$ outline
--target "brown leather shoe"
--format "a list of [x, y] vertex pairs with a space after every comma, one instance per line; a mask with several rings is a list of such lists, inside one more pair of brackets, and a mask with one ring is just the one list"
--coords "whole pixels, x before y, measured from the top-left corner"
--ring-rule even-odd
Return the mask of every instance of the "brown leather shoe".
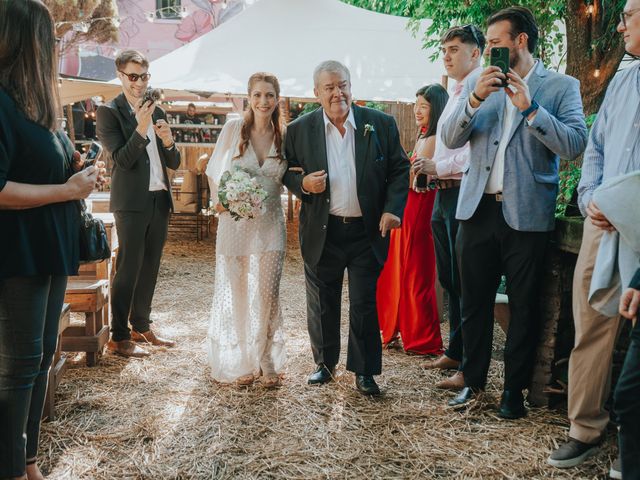
[[141, 343], [147, 343], [155, 346], [159, 346], [174, 347], [176, 344], [176, 342], [172, 340], [166, 339], [156, 336], [152, 330], [142, 333], [132, 330], [131, 333], [131, 339], [136, 342]]
[[150, 353], [137, 345], [133, 341], [129, 340], [115, 341], [109, 340], [106, 346], [108, 350], [114, 353], [127, 357], [134, 357], [139, 358], [146, 357], [150, 355]]
[[424, 368], [429, 369], [437, 369], [444, 370], [459, 369], [460, 362], [452, 359], [443, 354], [435, 360], [425, 363]]
[[436, 386], [437, 388], [453, 390], [460, 390], [465, 387], [464, 377], [462, 372], [458, 371], [453, 375], [437, 383]]

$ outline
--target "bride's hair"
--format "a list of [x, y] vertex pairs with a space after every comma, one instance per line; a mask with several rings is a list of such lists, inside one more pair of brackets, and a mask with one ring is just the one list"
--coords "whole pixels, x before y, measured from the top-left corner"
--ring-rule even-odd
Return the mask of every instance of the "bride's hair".
[[[271, 117], [275, 135], [274, 142], [278, 159], [282, 160], [282, 128], [279, 103], [280, 95], [280, 87], [278, 79], [272, 74], [264, 72], [257, 72], [250, 77], [248, 81], [248, 94], [250, 98], [253, 87], [257, 82], [262, 81], [269, 83], [274, 87], [276, 93], [276, 97], [278, 101]], [[239, 148], [239, 157], [244, 154], [248, 146], [250, 137], [250, 132], [255, 120], [252, 108], [249, 106], [244, 115], [244, 120], [241, 131], [241, 142]]]

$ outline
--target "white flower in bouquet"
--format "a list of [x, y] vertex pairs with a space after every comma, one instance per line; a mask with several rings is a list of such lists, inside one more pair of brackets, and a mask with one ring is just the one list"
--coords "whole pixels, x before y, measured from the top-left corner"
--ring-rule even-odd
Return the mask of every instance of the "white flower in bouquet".
[[232, 171], [225, 171], [222, 175], [219, 186], [218, 193], [218, 198], [222, 206], [229, 211], [230, 214], [236, 221], [242, 218], [246, 219], [250, 219], [263, 214], [266, 210], [264, 202], [268, 195], [256, 178], [252, 177], [250, 173], [239, 167], [234, 167]]

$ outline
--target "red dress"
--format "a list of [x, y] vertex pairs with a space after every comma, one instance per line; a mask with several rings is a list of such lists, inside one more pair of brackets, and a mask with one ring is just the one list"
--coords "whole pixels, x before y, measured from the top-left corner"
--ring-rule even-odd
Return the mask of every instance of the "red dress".
[[[409, 191], [401, 227], [391, 231], [388, 257], [378, 281], [377, 290], [377, 306], [379, 322], [383, 337], [383, 343], [388, 344], [400, 334], [405, 352], [439, 355], [443, 352], [443, 347], [440, 329], [435, 287], [436, 269], [434, 244], [431, 226], [431, 216], [436, 194], [435, 189], [420, 194], [411, 189]], [[415, 160], [415, 154], [410, 160]]]

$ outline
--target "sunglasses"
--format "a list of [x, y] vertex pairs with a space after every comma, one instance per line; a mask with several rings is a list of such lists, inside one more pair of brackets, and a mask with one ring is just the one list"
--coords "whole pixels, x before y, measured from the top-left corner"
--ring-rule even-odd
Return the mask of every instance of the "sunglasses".
[[474, 25], [468, 24], [461, 27], [460, 28], [466, 32], [470, 33], [478, 47], [478, 48], [482, 48], [481, 43], [476, 31], [476, 27]]
[[628, 12], [622, 12], [620, 15], [620, 20], [622, 24], [625, 29], [627, 28], [627, 23], [626, 25], [627, 20], [640, 10], [640, 8], [636, 8], [636, 9], [629, 10]]
[[150, 73], [137, 74], [133, 73], [126, 73], [122, 71], [118, 70], [121, 74], [125, 75], [132, 83], [134, 83], [138, 81], [138, 79], [143, 80], [141, 81], [146, 82], [150, 79], [151, 75]]

